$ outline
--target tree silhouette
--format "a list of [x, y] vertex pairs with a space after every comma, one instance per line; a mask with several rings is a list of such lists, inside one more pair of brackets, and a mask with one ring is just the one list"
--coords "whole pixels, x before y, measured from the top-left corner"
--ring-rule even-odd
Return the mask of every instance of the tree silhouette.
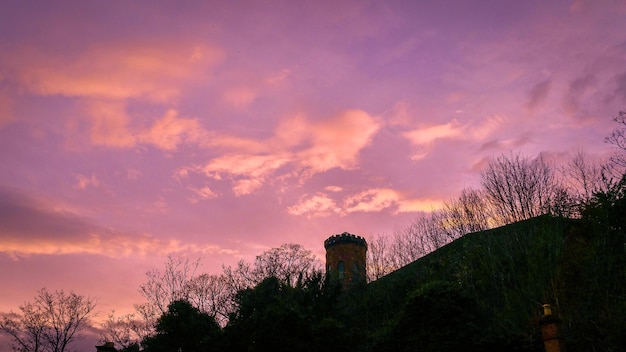
[[221, 331], [219, 326], [212, 317], [205, 313], [201, 312], [185, 300], [178, 300], [173, 302], [168, 306], [168, 310], [158, 320], [155, 330], [155, 334], [144, 339], [142, 343], [145, 352], [195, 351], [196, 352], [215, 351], [219, 350], [219, 342]]
[[93, 299], [72, 292], [66, 293], [62, 290], [53, 292], [49, 292], [45, 287], [38, 291], [34, 301], [25, 303], [19, 307], [21, 313], [12, 312], [0, 321], [0, 330], [10, 335], [12, 339], [12, 346], [15, 351], [50, 352], [62, 352], [67, 351], [71, 343], [81, 338], [81, 332], [89, 325], [89, 321], [93, 314], [95, 303]]
[[623, 150], [626, 150], [626, 111], [620, 111], [618, 115], [614, 119], [615, 122], [621, 125], [621, 126], [617, 128], [606, 138], [606, 142], [610, 143]]
[[518, 154], [513, 154], [509, 156], [503, 155], [490, 160], [487, 166], [481, 173], [481, 184], [493, 217], [497, 225], [503, 225], [527, 219], [552, 212], [555, 207], [559, 207], [560, 193], [563, 189], [556, 179], [554, 167], [540, 155], [534, 159], [523, 157]]

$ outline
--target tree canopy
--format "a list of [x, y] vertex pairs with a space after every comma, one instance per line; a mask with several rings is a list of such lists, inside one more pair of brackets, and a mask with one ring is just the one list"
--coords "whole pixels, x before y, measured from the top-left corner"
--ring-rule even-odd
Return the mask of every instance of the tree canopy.
[[185, 300], [177, 300], [169, 304], [167, 310], [158, 320], [155, 329], [155, 334], [147, 337], [141, 342], [145, 352], [151, 352], [190, 351], [201, 352], [215, 351], [219, 350], [221, 330], [219, 326], [212, 317], [205, 313], [201, 312]]

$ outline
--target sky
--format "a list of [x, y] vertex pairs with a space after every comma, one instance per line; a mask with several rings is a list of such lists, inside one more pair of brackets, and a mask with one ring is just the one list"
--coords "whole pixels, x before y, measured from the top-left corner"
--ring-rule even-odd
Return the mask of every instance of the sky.
[[598, 158], [613, 152], [603, 139], [617, 126], [611, 119], [626, 108], [626, 1], [597, 0], [507, 1], [476, 0], [190, 1], [3, 1], [0, 5], [0, 253], [0, 313], [15, 309], [42, 288], [70, 290], [97, 298], [101, 318], [110, 311], [129, 312], [141, 300], [138, 291], [148, 269], [162, 268], [168, 255], [202, 258], [202, 271], [212, 273], [285, 243], [298, 243], [323, 258], [323, 239], [345, 231], [366, 237], [406, 227], [419, 213], [435, 209], [465, 188], [479, 186], [479, 172], [490, 157], [513, 152], [536, 157], [540, 152], [559, 162], [579, 150]]

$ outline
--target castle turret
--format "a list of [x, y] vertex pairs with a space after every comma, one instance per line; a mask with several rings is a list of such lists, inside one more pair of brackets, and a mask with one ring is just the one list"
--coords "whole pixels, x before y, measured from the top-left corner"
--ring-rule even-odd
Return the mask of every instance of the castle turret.
[[326, 250], [326, 271], [331, 280], [336, 280], [340, 282], [344, 288], [357, 284], [365, 284], [367, 275], [366, 270], [366, 260], [367, 244], [364, 238], [344, 232], [344, 233], [332, 236], [323, 242]]

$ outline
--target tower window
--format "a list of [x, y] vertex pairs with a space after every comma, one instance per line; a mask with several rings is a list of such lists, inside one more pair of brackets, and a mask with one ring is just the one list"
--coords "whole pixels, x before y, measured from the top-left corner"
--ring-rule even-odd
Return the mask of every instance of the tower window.
[[344, 262], [342, 261], [341, 260], [338, 264], [338, 278], [342, 280], [344, 279], [345, 270], [344, 266]]

